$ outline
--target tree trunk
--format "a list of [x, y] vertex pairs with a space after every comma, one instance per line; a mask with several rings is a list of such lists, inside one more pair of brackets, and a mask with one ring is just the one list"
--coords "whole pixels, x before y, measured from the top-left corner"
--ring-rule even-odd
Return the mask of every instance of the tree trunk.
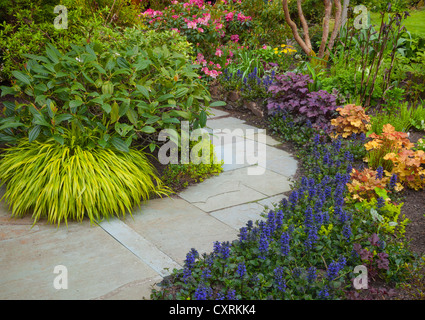
[[325, 12], [325, 14], [323, 22], [323, 27], [321, 44], [318, 53], [318, 57], [321, 58], [324, 56], [324, 53], [329, 34], [329, 22], [331, 14], [332, 5], [330, 0], [324, 0]]
[[347, 19], [348, 8], [350, 0], [344, 0], [343, 5], [341, 19], [341, 27], [344, 27], [346, 23]]
[[341, 22], [341, 17], [342, 11], [341, 4], [339, 0], [334, 0], [335, 5], [336, 9], [335, 16], [335, 22], [334, 27], [329, 43], [327, 47], [326, 53], [326, 57], [330, 56], [329, 55], [329, 53], [332, 49], [336, 38], [340, 30]]
[[308, 27], [301, 8], [301, 0], [297, 0], [298, 11], [300, 19], [303, 25], [303, 30], [304, 32], [305, 42], [301, 37], [298, 32], [297, 26], [290, 17], [289, 13], [288, 4], [288, 0], [282, 0], [283, 10], [284, 10], [285, 20], [291, 28], [293, 35], [295, 39], [302, 49], [308, 56], [312, 56], [312, 48], [308, 32]]

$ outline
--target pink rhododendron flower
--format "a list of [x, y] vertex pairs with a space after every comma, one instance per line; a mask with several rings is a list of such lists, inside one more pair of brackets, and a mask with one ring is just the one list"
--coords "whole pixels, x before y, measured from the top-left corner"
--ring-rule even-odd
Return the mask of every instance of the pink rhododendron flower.
[[228, 22], [233, 20], [234, 13], [232, 12], [228, 13], [225, 17], [226, 21]]
[[215, 27], [216, 30], [219, 30], [223, 28], [223, 24], [219, 23], [217, 23]]
[[221, 57], [221, 56], [223, 53], [218, 47], [215, 54], [215, 55], [219, 57]]
[[187, 23], [187, 27], [190, 29], [196, 29], [197, 27], [197, 23], [194, 21], [190, 21]]
[[199, 30], [197, 31], [203, 33], [205, 31], [201, 28], [196, 29]]
[[235, 43], [239, 41], [239, 35], [231, 35], [230, 40], [235, 42]]

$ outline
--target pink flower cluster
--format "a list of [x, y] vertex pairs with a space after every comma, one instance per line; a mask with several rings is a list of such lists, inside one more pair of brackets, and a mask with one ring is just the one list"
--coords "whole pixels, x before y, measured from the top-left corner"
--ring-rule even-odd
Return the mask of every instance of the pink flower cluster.
[[[237, 16], [237, 21], [243, 22], [247, 21], [251, 21], [252, 19], [252, 17], [243, 15], [242, 13], [238, 13]], [[233, 21], [233, 17], [234, 19], [235, 12], [230, 12], [226, 14], [225, 17], [226, 22], [228, 22]]]
[[221, 69], [221, 65], [220, 64], [216, 64], [212, 61], [207, 62], [206, 58], [201, 54], [203, 53], [198, 53], [197, 58], [195, 62], [203, 67], [201, 70], [207, 75], [215, 79], [215, 78], [221, 74], [222, 74], [222, 72], [217, 70]]

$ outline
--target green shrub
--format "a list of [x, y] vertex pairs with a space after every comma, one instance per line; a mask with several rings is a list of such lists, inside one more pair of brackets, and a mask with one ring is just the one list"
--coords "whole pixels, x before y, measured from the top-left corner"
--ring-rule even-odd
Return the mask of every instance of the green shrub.
[[66, 3], [68, 10], [68, 29], [55, 29], [53, 22], [54, 18], [53, 9], [51, 10], [52, 18], [48, 20], [42, 18], [43, 16], [50, 17], [49, 11], [44, 12], [42, 7], [35, 4], [30, 8], [19, 8], [14, 11], [10, 22], [4, 21], [0, 26], [0, 50], [1, 60], [0, 81], [10, 82], [13, 78], [11, 70], [22, 69], [27, 61], [25, 54], [32, 54], [39, 55], [44, 53], [47, 43], [53, 44], [58, 48], [65, 51], [70, 50], [71, 44], [85, 44], [93, 42], [107, 50], [107, 47], [114, 44], [120, 38], [120, 34], [117, 30], [104, 25], [102, 19], [97, 15], [90, 17], [85, 16], [82, 8], [72, 6], [68, 8], [68, 3]]
[[6, 184], [6, 191], [3, 198], [9, 203], [12, 211], [12, 216], [19, 217], [31, 212], [35, 224], [40, 218], [47, 217], [47, 222], [60, 225], [62, 221], [74, 220], [81, 221], [85, 216], [92, 222], [113, 216], [125, 216], [126, 212], [130, 213], [134, 205], [140, 204], [141, 199], [146, 200], [150, 198], [152, 194], [159, 195], [165, 194], [167, 190], [156, 175], [153, 167], [143, 152], [131, 149], [128, 153], [97, 147], [91, 148], [87, 145], [75, 143], [76, 136], [70, 133], [64, 144], [60, 145], [52, 139], [42, 142], [34, 142], [22, 141], [17, 146], [9, 148], [2, 155], [0, 166], [0, 177], [2, 184]]
[[409, 108], [407, 103], [402, 103], [398, 105], [398, 108], [392, 106], [392, 113], [384, 112], [378, 113], [371, 117], [371, 132], [378, 134], [382, 134], [383, 130], [383, 126], [386, 124], [391, 124], [395, 129], [395, 131], [404, 132], [408, 132], [412, 125], [413, 114], [414, 110], [413, 108]]
[[[214, 175], [218, 175], [222, 170], [222, 162], [218, 163], [214, 152], [214, 146], [210, 142], [210, 147], [209, 162], [205, 163], [201, 162], [198, 164], [191, 162], [187, 164], [169, 164], [163, 173], [161, 179], [164, 183], [166, 185], [171, 188], [176, 192], [180, 189], [189, 186], [189, 184], [194, 183], [201, 182], [205, 179], [209, 177]], [[195, 143], [191, 141], [189, 146], [191, 151]], [[200, 150], [198, 156], [202, 158], [202, 150]]]
[[60, 144], [63, 131], [73, 123], [80, 128], [82, 135], [86, 128], [98, 130], [98, 144], [103, 147], [113, 146], [122, 151], [127, 151], [134, 138], [141, 138], [148, 142], [152, 151], [157, 144], [152, 134], [163, 128], [178, 129], [181, 120], [188, 121], [195, 128], [205, 126], [210, 96], [192, 65], [184, 55], [169, 50], [166, 45], [159, 47], [146, 47], [117, 45], [118, 49], [105, 51], [100, 44], [94, 44], [83, 46], [72, 45], [72, 50], [64, 54], [48, 43], [45, 56], [25, 55], [29, 58], [25, 70], [12, 72], [17, 81], [15, 85], [8, 87], [2, 86], [2, 96], [10, 94], [25, 101], [16, 105], [9, 101], [3, 102], [6, 108], [5, 116], [0, 123], [0, 130], [4, 130], [0, 138], [1, 142], [16, 143], [19, 138], [27, 137], [31, 142], [39, 137], [54, 137]]

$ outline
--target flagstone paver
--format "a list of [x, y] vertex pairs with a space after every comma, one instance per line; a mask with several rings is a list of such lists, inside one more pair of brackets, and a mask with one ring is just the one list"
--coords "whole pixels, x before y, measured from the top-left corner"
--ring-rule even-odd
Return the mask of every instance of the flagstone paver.
[[[261, 213], [265, 213], [284, 197], [284, 193], [290, 190], [290, 179], [297, 171], [297, 161], [289, 154], [279, 148], [280, 143], [265, 134], [265, 130], [256, 128], [230, 116], [226, 111], [215, 109], [207, 120], [208, 132], [215, 134], [211, 139], [219, 159], [224, 161], [223, 172], [196, 185], [188, 187], [177, 195], [151, 200], [137, 208], [124, 219], [113, 219], [91, 226], [89, 222], [69, 222], [67, 226], [56, 227], [41, 221], [32, 227], [31, 215], [20, 219], [10, 219], [11, 214], [4, 202], [0, 202], [0, 299], [149, 299], [151, 288], [175, 268], [181, 268], [188, 251], [193, 247], [201, 253], [212, 251], [214, 241], [231, 241], [237, 238], [240, 229], [250, 220], [262, 219]], [[54, 289], [53, 282], [57, 274], [53, 273], [55, 265], [65, 265], [68, 271], [68, 289]]]

